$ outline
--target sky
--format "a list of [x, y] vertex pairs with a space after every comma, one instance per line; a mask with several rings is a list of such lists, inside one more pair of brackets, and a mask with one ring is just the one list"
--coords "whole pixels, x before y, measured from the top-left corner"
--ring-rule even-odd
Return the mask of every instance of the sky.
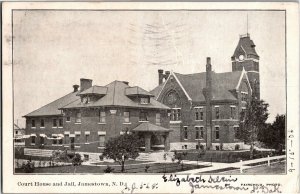
[[260, 82], [261, 98], [270, 104], [269, 111], [270, 115], [268, 121], [272, 122], [277, 114], [285, 114], [286, 107], [285, 84], [285, 13], [281, 11], [42, 11], [33, 10], [29, 11], [15, 11], [13, 17], [13, 49], [14, 109], [14, 122], [23, 128], [26, 124], [23, 116], [73, 91], [72, 85], [80, 83], [80, 78], [88, 78], [93, 80], [93, 85], [106, 85], [114, 80], [129, 81], [130, 86], [137, 85], [147, 90], [151, 90], [158, 85], [158, 69], [168, 70], [184, 74], [205, 72], [206, 57], [211, 57], [212, 63], [212, 69], [216, 72], [231, 72], [231, 58], [239, 40], [239, 36], [248, 32], [256, 45], [256, 50], [260, 58]]

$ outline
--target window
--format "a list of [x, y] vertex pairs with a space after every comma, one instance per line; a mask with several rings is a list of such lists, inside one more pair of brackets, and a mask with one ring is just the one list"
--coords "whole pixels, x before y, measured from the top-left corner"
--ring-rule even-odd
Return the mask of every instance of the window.
[[245, 119], [245, 110], [247, 109], [243, 108], [242, 107], [241, 116], [241, 121], [244, 121]]
[[63, 143], [63, 142], [62, 138], [59, 138], [58, 140], [58, 144], [62, 145]]
[[53, 119], [53, 127], [57, 127], [57, 119]]
[[103, 135], [99, 135], [99, 147], [104, 147], [105, 145], [105, 136]]
[[200, 120], [199, 115], [199, 113], [197, 109], [196, 108], [195, 116], [195, 120]]
[[218, 140], [219, 140], [219, 127], [215, 127], [215, 139]]
[[178, 109], [172, 109], [171, 111], [171, 115], [169, 116], [171, 116], [170, 120], [173, 121], [180, 121], [181, 120], [181, 116], [180, 112], [181, 110], [177, 108]]
[[188, 139], [188, 130], [186, 126], [184, 128], [184, 139]]
[[31, 120], [31, 123], [32, 127], [36, 127], [35, 122], [35, 120]]
[[239, 139], [240, 137], [240, 131], [238, 126], [234, 126], [235, 138], [235, 139]]
[[53, 140], [52, 143], [53, 145], [57, 144], [57, 136], [56, 135], [52, 135]]
[[67, 116], [66, 119], [67, 122], [70, 122], [70, 116]]
[[31, 144], [35, 145], [33, 144], [35, 144], [35, 139], [36, 137], [35, 136], [31, 136]]
[[43, 145], [44, 143], [44, 137], [41, 137], [40, 135], [40, 145]]
[[215, 107], [215, 111], [216, 119], [220, 119], [220, 116], [219, 107]]
[[147, 116], [147, 112], [142, 112], [144, 111], [140, 112], [139, 119], [139, 121], [148, 121]]
[[69, 142], [69, 136], [70, 135], [66, 134], [64, 136], [64, 144], [68, 144]]
[[195, 120], [203, 120], [203, 108], [195, 108]]
[[101, 123], [105, 123], [106, 121], [106, 115], [105, 111], [100, 111], [99, 116], [99, 122]]
[[130, 113], [128, 112], [124, 112], [124, 121], [125, 123], [129, 123], [130, 121]]
[[59, 127], [62, 127], [63, 125], [63, 119], [59, 119]]
[[200, 138], [203, 139], [204, 137], [204, 127], [200, 127]]
[[234, 106], [232, 106], [230, 107], [231, 113], [231, 119], [235, 119], [236, 110]]
[[157, 125], [161, 125], [161, 117], [160, 113], [156, 113], [156, 123]]
[[18, 134], [18, 131], [15, 131], [15, 134]]
[[195, 139], [200, 139], [200, 134], [199, 133], [200, 127], [195, 127]]
[[85, 134], [85, 143], [88, 143], [89, 141], [89, 134]]
[[241, 92], [241, 101], [247, 102], [245, 101], [247, 101], [247, 97], [248, 93], [246, 92]]
[[76, 134], [75, 137], [75, 142], [80, 143], [80, 134]]
[[199, 112], [200, 110], [200, 120], [203, 120], [203, 108], [200, 108]]
[[41, 127], [45, 127], [44, 123], [44, 119], [41, 119], [40, 123]]
[[142, 104], [149, 104], [150, 99], [147, 97], [142, 97], [141, 99], [140, 97], [141, 103]]
[[76, 123], [81, 123], [81, 112], [77, 112], [79, 113], [76, 113]]

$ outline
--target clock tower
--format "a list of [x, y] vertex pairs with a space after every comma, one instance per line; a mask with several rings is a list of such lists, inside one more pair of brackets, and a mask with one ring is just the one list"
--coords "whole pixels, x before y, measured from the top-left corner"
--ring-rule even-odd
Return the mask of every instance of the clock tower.
[[250, 34], [247, 33], [246, 35], [241, 35], [237, 46], [232, 57], [231, 56], [232, 64], [232, 71], [242, 71], [244, 68], [247, 73], [252, 90], [252, 91], [254, 95], [257, 99], [260, 99], [260, 89], [259, 68], [259, 57], [257, 53], [256, 54], [255, 46], [254, 42], [250, 39]]

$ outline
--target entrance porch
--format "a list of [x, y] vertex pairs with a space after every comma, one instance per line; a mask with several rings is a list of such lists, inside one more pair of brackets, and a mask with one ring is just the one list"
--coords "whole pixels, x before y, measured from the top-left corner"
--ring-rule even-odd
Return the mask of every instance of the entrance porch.
[[132, 131], [141, 133], [145, 141], [145, 152], [150, 152], [151, 150], [151, 140], [153, 133], [159, 134], [159, 136], [161, 136], [163, 140], [164, 149], [165, 151], [169, 151], [170, 149], [170, 143], [169, 134], [172, 130], [173, 129], [168, 129], [151, 123], [149, 122], [144, 122], [146, 123], [142, 123], [132, 130]]

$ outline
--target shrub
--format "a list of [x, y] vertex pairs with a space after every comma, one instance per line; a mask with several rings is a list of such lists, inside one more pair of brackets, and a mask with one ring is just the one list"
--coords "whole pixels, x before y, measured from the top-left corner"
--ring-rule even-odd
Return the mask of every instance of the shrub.
[[145, 171], [147, 174], [149, 167], [150, 169], [150, 165], [146, 165], [145, 167]]
[[76, 153], [72, 160], [72, 162], [73, 166], [77, 166], [81, 165], [82, 161], [83, 162], [81, 158], [81, 155], [78, 153]]
[[106, 173], [110, 173], [114, 171], [114, 168], [111, 168], [108, 164], [107, 167], [104, 171]]
[[203, 150], [204, 150], [204, 145], [200, 144], [200, 149]]
[[235, 150], [239, 150], [240, 149], [240, 145], [238, 144], [235, 145]]
[[34, 170], [34, 163], [30, 161], [27, 161], [26, 165], [24, 162], [22, 165], [22, 169], [23, 169], [25, 173], [32, 173]]

